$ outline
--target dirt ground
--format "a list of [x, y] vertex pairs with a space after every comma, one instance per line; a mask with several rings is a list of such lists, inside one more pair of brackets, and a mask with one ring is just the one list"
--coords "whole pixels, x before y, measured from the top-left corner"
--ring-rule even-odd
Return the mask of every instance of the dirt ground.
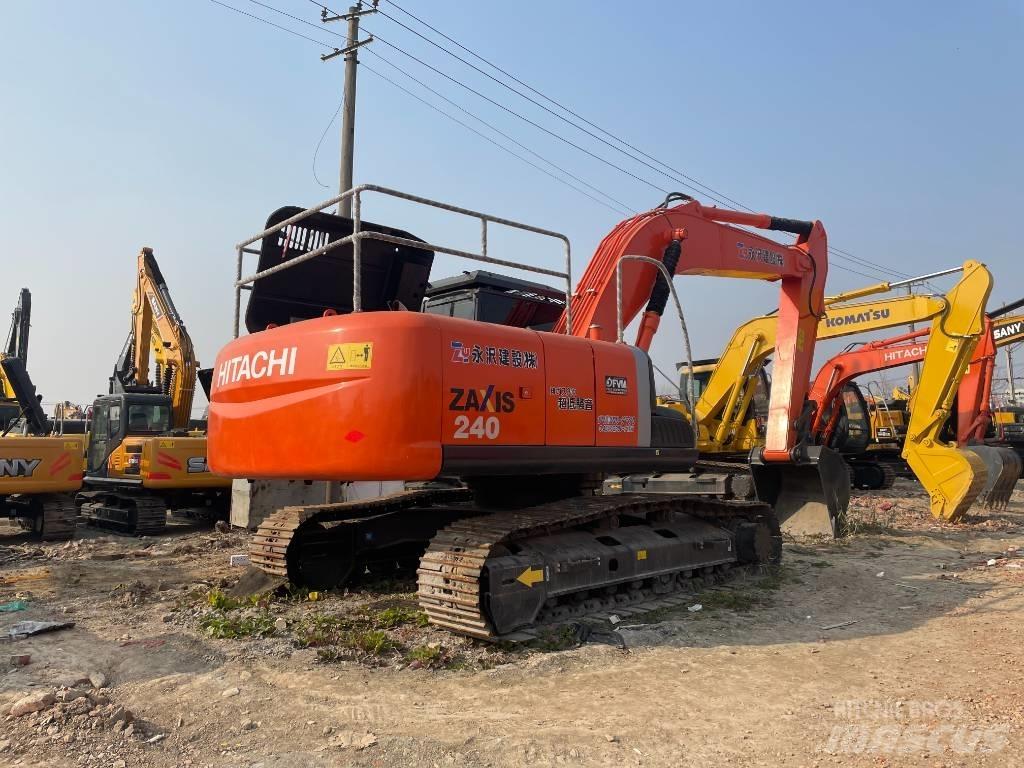
[[[922, 492], [902, 480], [894, 490], [855, 497], [856, 534], [840, 542], [787, 542], [784, 566], [769, 573], [745, 574], [691, 596], [683, 606], [625, 618], [589, 633], [560, 633], [528, 647], [497, 647], [460, 639], [421, 625], [408, 582], [380, 583], [331, 594], [294, 593], [268, 601], [236, 601], [224, 594], [245, 569], [228, 563], [230, 554], [245, 552], [247, 535], [177, 524], [156, 538], [123, 538], [82, 528], [71, 544], [38, 545], [0, 526], [0, 605], [24, 599], [26, 609], [0, 613], [0, 639], [20, 620], [74, 621], [74, 627], [3, 643], [0, 707], [0, 765], [179, 766], [461, 766], [580, 765], [705, 766], [1003, 766], [1018, 761], [1024, 741], [1023, 653], [1024, 576], [1024, 493], [1017, 491], [1010, 507], [951, 527], [931, 522]], [[30, 655], [28, 666], [7, 666], [8, 656]], [[17, 701], [36, 713], [6, 715]]]

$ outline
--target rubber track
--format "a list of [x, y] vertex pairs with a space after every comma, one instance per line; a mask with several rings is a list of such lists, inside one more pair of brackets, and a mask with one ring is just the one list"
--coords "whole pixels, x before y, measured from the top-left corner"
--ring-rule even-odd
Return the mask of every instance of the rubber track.
[[[99, 501], [81, 504], [81, 513], [91, 524], [126, 535], [154, 535], [162, 532], [166, 526], [167, 508], [163, 500], [142, 496], [133, 496], [130, 500], [135, 507], [135, 525], [128, 525], [114, 518], [104, 516], [105, 505]], [[124, 513], [124, 508], [116, 507], [110, 510]]]
[[249, 545], [250, 563], [272, 575], [289, 578], [289, 559], [297, 556], [295, 552], [288, 552], [295, 534], [302, 526], [334, 522], [365, 517], [369, 514], [380, 514], [427, 504], [464, 500], [469, 498], [471, 492], [463, 488], [443, 488], [408, 490], [371, 499], [328, 504], [291, 506], [285, 507], [266, 518], [259, 526]]
[[582, 496], [521, 510], [493, 513], [455, 522], [437, 533], [421, 559], [418, 571], [418, 595], [420, 606], [434, 625], [483, 640], [515, 639], [516, 632], [503, 637], [496, 634], [485, 615], [481, 603], [483, 592], [481, 577], [486, 562], [496, 545], [580, 526], [622, 514], [644, 517], [663, 511], [689, 514], [699, 519], [719, 524], [756, 515], [769, 516], [773, 513], [768, 505], [759, 502], [731, 501], [673, 496], [624, 495], [620, 496]]
[[766, 566], [734, 563], [707, 567], [702, 575], [695, 574], [681, 582], [678, 578], [668, 590], [658, 591], [649, 588], [621, 590], [599, 599], [588, 600], [578, 606], [567, 616], [554, 618], [542, 611], [536, 623], [530, 627], [497, 637], [498, 642], [524, 642], [540, 638], [546, 630], [574, 622], [598, 622], [614, 627], [613, 616], [620, 620], [630, 616], [666, 608], [679, 607], [693, 602], [692, 594], [699, 589], [709, 588], [743, 572], [752, 573], [762, 572]]
[[42, 525], [41, 540], [46, 541], [58, 541], [69, 540], [74, 536], [78, 514], [78, 509], [72, 497], [58, 497], [45, 500], [42, 505]]

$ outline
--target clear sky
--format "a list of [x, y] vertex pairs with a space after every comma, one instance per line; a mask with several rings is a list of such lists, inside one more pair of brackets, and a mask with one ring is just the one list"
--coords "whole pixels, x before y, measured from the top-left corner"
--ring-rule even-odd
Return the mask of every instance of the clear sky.
[[[993, 305], [1021, 297], [1019, 223], [1024, 205], [1023, 6], [1015, 0], [977, 2], [686, 2], [655, 0], [640, 4], [569, 0], [541, 5], [403, 0], [400, 5], [549, 96], [671, 166], [748, 206], [780, 216], [822, 219], [835, 247], [900, 273], [919, 275], [973, 258], [986, 262], [996, 275]], [[343, 62], [319, 60], [323, 48], [205, 0], [106, 2], [94, 3], [6, 3], [0, 61], [0, 217], [5, 235], [0, 312], [6, 314], [22, 285], [32, 289], [34, 301], [30, 370], [45, 400], [87, 401], [103, 390], [127, 332], [135, 256], [141, 246], [152, 245], [203, 363], [209, 365], [231, 332], [233, 243], [261, 229], [267, 214], [284, 204], [309, 205], [333, 195], [337, 187], [338, 124], [326, 131], [313, 175], [313, 150], [340, 102]], [[562, 185], [363, 70], [360, 74], [355, 177], [557, 230], [571, 236], [578, 275], [597, 243], [623, 216]], [[544, 134], [377, 41], [372, 49], [519, 141], [636, 211], [655, 206], [664, 194]], [[691, 191], [572, 129], [379, 15], [365, 20], [368, 30], [572, 141], [664, 189]], [[697, 357], [714, 356], [738, 322], [776, 306], [776, 288], [770, 284], [704, 279], [678, 279]], [[375, 199], [364, 210], [366, 218], [466, 248], [474, 245], [476, 226]], [[497, 239], [494, 254], [557, 267], [558, 251], [538, 240]], [[830, 293], [876, 281], [884, 273], [845, 261], [835, 261], [827, 280]], [[314, 29], [246, 0], [224, 2], [332, 44], [342, 25]], [[679, 331], [668, 321], [653, 348], [654, 361], [668, 370], [682, 356]], [[307, 0], [264, 0], [268, 4], [319, 26], [319, 9]], [[370, 54], [361, 61], [446, 109], [453, 110]], [[474, 267], [467, 261], [438, 257], [435, 277]], [[428, 34], [385, 0], [381, 9]]]

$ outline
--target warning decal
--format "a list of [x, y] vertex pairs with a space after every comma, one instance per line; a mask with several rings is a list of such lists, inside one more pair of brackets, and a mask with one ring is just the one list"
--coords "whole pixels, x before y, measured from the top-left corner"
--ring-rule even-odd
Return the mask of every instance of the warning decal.
[[373, 342], [358, 342], [328, 345], [326, 370], [330, 371], [349, 370], [361, 370], [370, 369], [372, 364]]

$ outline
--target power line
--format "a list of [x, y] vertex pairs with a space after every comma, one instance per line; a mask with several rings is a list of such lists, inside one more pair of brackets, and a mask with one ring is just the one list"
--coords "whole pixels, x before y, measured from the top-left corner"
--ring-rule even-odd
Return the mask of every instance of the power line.
[[560, 182], [600, 204], [621, 215], [623, 212], [605, 202], [574, 186], [570, 183], [492, 139], [488, 136], [431, 103], [364, 63], [363, 66], [369, 71], [415, 99], [467, 129], [504, 151], [529, 165], [539, 171]]
[[316, 146], [313, 157], [312, 164], [312, 169], [314, 178], [321, 187], [328, 188], [328, 185], [323, 184], [319, 179], [316, 172], [316, 163], [318, 154], [327, 133], [337, 118], [344, 104], [344, 99], [342, 99], [325, 128]]
[[[636, 161], [700, 194], [701, 192], [685, 182], [691, 182], [722, 205], [727, 203], [750, 212], [755, 212], [751, 208], [720, 192], [664, 162], [644, 152], [620, 137], [588, 120], [563, 104], [534, 88], [479, 54], [460, 43], [393, 1], [389, 0], [392, 6], [483, 63], [589, 126], [640, 155], [683, 178], [674, 178], [669, 174], [643, 161], [573, 122], [485, 71], [378, 8], [378, 13], [505, 88], [518, 95], [570, 125]], [[830, 245], [829, 251], [864, 268], [903, 277], [908, 275], [855, 255]], [[839, 267], [871, 279], [876, 279], [869, 275], [835, 264]], [[315, 4], [320, 5], [316, 0], [309, 0]]]
[[223, 7], [250, 18], [264, 23], [290, 34], [330, 49], [335, 47], [321, 41], [312, 38], [288, 28], [274, 23], [268, 20], [227, 4], [218, 0], [209, 0], [212, 2]]
[[[532, 126], [593, 158], [604, 164], [629, 176], [635, 180], [667, 195], [669, 191], [598, 155], [555, 132], [524, 116], [489, 97], [452, 76], [442, 71], [407, 51], [375, 34], [374, 37], [381, 42], [455, 84], [469, 91], [480, 98], [527, 123]], [[629, 206], [623, 204], [557, 165], [539, 155], [535, 152], [464, 108], [456, 104], [392, 63], [378, 54], [374, 54], [407, 76], [476, 120], [485, 125], [551, 166], [556, 168], [561, 172], [596, 191], [604, 197], [629, 210]], [[434, 42], [385, 13], [384, 15], [428, 42], [451, 55], [517, 94], [537, 105], [576, 128], [592, 136], [594, 135], [589, 132], [540, 104], [481, 70], [460, 57]], [[321, 40], [317, 40], [253, 14], [248, 13], [218, 0], [210, 1], [255, 20], [260, 21], [276, 28], [324, 47], [336, 51], [337, 47], [329, 45]], [[752, 209], [692, 179], [693, 183], [705, 189], [715, 202], [725, 205], [725, 201], [745, 210], [752, 211]], [[595, 199], [589, 194], [560, 178], [528, 161], [500, 144], [488, 138], [489, 141], [535, 168], [542, 171], [591, 199]], [[280, 14], [286, 17], [312, 27], [320, 29], [317, 25], [274, 7], [256, 0], [248, 0], [254, 4]], [[864, 268], [901, 275], [900, 273], [881, 267], [849, 254], [847, 259], [855, 259], [853, 263]], [[832, 266], [873, 281], [878, 278], [857, 269], [840, 264], [833, 261]], [[394, 85], [415, 98], [425, 103], [449, 118], [468, 128], [465, 124], [457, 120], [450, 115], [419, 98], [407, 90], [402, 88], [392, 81], [388, 81]], [[477, 58], [505, 74], [520, 83], [520, 81], [489, 62], [478, 55], [474, 53]], [[638, 160], [628, 153], [610, 144], [605, 140], [598, 137], [594, 137], [634, 160]], [[524, 87], [529, 88], [566, 111], [571, 111], [523, 83]], [[702, 192], [690, 184], [678, 179], [676, 180], [692, 191], [702, 194]], [[324, 4], [313, 0], [309, 1], [328, 12], [337, 14]], [[632, 146], [603, 129], [598, 128], [621, 143]], [[646, 163], [640, 162], [665, 176], [669, 175]], [[469, 49], [452, 40], [454, 44], [472, 53]], [[323, 30], [338, 37], [342, 35], [329, 30]], [[418, 17], [413, 17], [430, 28], [434, 28], [418, 19]], [[452, 39], [442, 33], [437, 32], [447, 39]], [[829, 251], [838, 251], [830, 245]], [[594, 200], [608, 207], [603, 201]], [[411, 16], [413, 16], [403, 9], [399, 9]], [[660, 161], [654, 161], [671, 168]], [[384, 77], [379, 73], [373, 72], [379, 76]], [[473, 131], [479, 135], [479, 131]], [[587, 122], [584, 118], [579, 118]], [[857, 262], [866, 262], [862, 264]], [[687, 175], [685, 178], [690, 179]]]
[[[642, 156], [646, 157], [669, 169], [682, 178], [677, 178], [629, 153], [598, 135], [580, 126], [567, 118], [480, 68], [378, 8], [378, 13], [403, 28], [501, 86], [521, 97], [565, 123], [618, 152], [662, 175], [686, 186], [699, 194], [715, 195], [733, 205], [743, 207], [741, 204], [719, 193], [695, 179], [682, 173], [651, 157], [610, 133], [587, 121], [557, 102], [545, 96], [489, 62], [479, 57], [484, 62], [560, 108], [633, 150]], [[689, 182], [696, 186], [691, 186], [685, 182]]]
[[667, 195], [671, 191], [653, 183], [610, 161], [508, 107], [493, 99], [449, 74], [437, 68], [400, 47], [382, 38], [378, 34], [372, 33], [376, 40], [400, 53], [462, 88], [552, 137], [572, 147], [598, 161], [620, 172], [649, 187]]
[[[488, 123], [482, 120], [424, 84], [385, 58], [370, 49], [366, 50], [405, 74], [454, 106], [465, 112], [493, 130], [568, 176], [593, 189], [622, 208], [615, 208], [565, 180], [507, 148], [486, 135], [447, 113], [364, 64], [370, 71], [419, 101], [464, 127], [520, 160], [590, 199], [608, 208], [621, 215], [630, 211], [629, 206], [623, 204], [565, 170], [526, 147]], [[247, 17], [309, 41], [328, 49], [338, 50], [329, 44], [309, 37], [255, 15], [229, 5], [218, 0], [210, 0], [213, 2]], [[255, 0], [249, 1], [268, 10], [274, 11], [293, 19], [305, 23], [310, 23], [278, 9]], [[339, 34], [327, 29], [330, 34]], [[323, 140], [323, 135], [318, 145], [318, 149]], [[329, 123], [323, 134], [329, 130]], [[316, 155], [314, 153], [314, 164]]]
[[490, 129], [499, 135], [512, 142], [517, 146], [567, 176], [611, 201], [618, 207], [617, 212], [628, 215], [635, 212], [626, 204], [618, 200], [527, 147], [511, 136], [471, 112], [417, 78], [390, 60], [370, 49], [366, 50], [436, 96]]

